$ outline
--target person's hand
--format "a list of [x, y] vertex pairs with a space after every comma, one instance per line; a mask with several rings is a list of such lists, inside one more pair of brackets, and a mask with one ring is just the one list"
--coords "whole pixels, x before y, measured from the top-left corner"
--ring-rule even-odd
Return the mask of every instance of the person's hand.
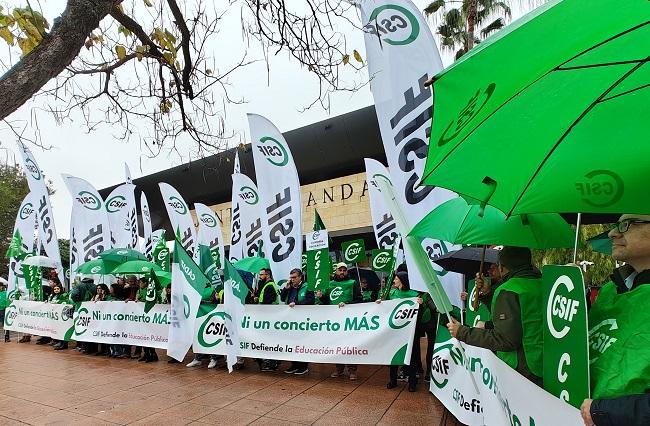
[[375, 303], [380, 304], [381, 303], [381, 299], [377, 299], [375, 302]]
[[254, 303], [259, 303], [259, 298], [258, 297], [254, 297]]
[[581, 415], [585, 424], [585, 426], [594, 426], [594, 423], [591, 417], [590, 409], [593, 401], [592, 399], [585, 399], [580, 407]]
[[338, 305], [339, 308], [341, 308], [345, 306], [345, 303], [344, 302], [340, 302]]
[[460, 293], [460, 296], [461, 300], [466, 301], [468, 297], [468, 293], [464, 291]]
[[461, 324], [453, 318], [452, 318], [450, 323], [446, 325], [452, 337], [456, 338], [458, 331], [461, 326]]
[[485, 322], [481, 321], [478, 321], [475, 326], [475, 328], [485, 329]]
[[291, 282], [289, 281], [287, 281], [284, 286], [285, 289], [290, 289], [291, 287]]
[[416, 300], [416, 302], [420, 305], [424, 304], [423, 303], [423, 299], [421, 297], [417, 297]]
[[316, 295], [316, 297], [321, 298], [323, 297], [323, 294], [321, 290], [317, 290]]
[[290, 308], [293, 308], [295, 306], [295, 302], [291, 302], [289, 305]]

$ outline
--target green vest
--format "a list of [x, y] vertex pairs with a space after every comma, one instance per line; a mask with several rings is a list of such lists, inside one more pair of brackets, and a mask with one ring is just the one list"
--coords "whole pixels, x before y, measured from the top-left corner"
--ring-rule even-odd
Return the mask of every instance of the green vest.
[[431, 321], [432, 317], [432, 312], [426, 300], [431, 298], [430, 293], [423, 292], [420, 296], [423, 300], [423, 302], [419, 309], [420, 309], [419, 314], [418, 323], [425, 324]]
[[648, 324], [650, 313], [644, 309], [650, 297], [650, 284], [644, 284], [622, 294], [617, 294], [616, 285], [609, 281], [600, 291], [597, 299], [589, 313], [589, 332], [590, 364], [592, 399], [614, 398], [626, 395], [645, 393], [650, 387], [650, 328]]
[[363, 301], [366, 302], [372, 302], [372, 291], [368, 290], [363, 290], [362, 293]]
[[330, 304], [349, 303], [353, 301], [353, 296], [354, 286], [356, 285], [356, 281], [349, 279], [345, 281], [330, 281], [329, 294]]
[[[518, 295], [523, 334], [522, 340], [524, 353], [529, 370], [538, 377], [542, 377], [543, 373], [543, 338], [542, 279], [511, 278], [496, 289], [494, 295], [492, 302], [492, 313], [494, 316], [496, 302], [501, 291], [509, 291]], [[514, 369], [518, 367], [517, 351], [511, 352], [497, 352], [497, 356]]]
[[268, 286], [269, 288], [269, 286], [274, 289], [275, 294], [275, 298], [272, 304], [279, 304], [279, 294], [275, 282], [271, 281], [269, 281], [263, 286], [259, 294], [258, 304], [262, 304], [263, 297]]
[[399, 299], [418, 297], [419, 293], [413, 290], [404, 290], [392, 289], [394, 290], [390, 292], [389, 297], [390, 300]]

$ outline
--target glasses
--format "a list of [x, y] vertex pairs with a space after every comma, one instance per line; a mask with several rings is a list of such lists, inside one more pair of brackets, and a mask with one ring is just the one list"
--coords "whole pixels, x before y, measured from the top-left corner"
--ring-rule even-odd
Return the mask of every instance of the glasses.
[[632, 218], [628, 219], [626, 219], [618, 222], [614, 224], [613, 225], [610, 229], [611, 230], [615, 230], [619, 233], [623, 233], [627, 232], [632, 224], [646, 224], [650, 223], [650, 221]]

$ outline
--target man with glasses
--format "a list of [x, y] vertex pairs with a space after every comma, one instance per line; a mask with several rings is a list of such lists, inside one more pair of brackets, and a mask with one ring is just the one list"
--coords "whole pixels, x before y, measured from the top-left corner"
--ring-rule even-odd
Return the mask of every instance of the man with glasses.
[[[279, 293], [275, 282], [274, 282], [271, 270], [267, 268], [262, 268], [258, 274], [258, 280], [256, 292], [254, 299], [255, 303], [262, 305], [277, 305], [279, 302]], [[260, 370], [263, 372], [269, 372], [276, 371], [281, 361], [268, 359], [258, 361], [260, 364]]]
[[[295, 268], [290, 271], [289, 280], [282, 289], [280, 293], [281, 299], [283, 301], [291, 308], [297, 305], [314, 305], [315, 301], [315, 296], [313, 291], [308, 290], [308, 285], [302, 280], [304, 279], [303, 272], [299, 269]], [[303, 362], [293, 361], [290, 367], [283, 372], [288, 374], [303, 375], [309, 372], [307, 363]]]
[[613, 425], [638, 426], [650, 424], [650, 312], [647, 305], [650, 298], [650, 215], [624, 214], [608, 233], [612, 243], [612, 258], [626, 263], [612, 273], [610, 282], [603, 286], [589, 313], [589, 334], [591, 389], [592, 399], [586, 399], [581, 406], [581, 413], [586, 426], [606, 426]]

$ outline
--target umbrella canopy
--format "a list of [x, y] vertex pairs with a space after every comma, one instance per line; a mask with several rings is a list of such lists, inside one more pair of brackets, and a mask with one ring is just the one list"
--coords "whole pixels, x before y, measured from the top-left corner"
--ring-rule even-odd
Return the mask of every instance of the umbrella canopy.
[[591, 238], [587, 240], [587, 244], [590, 246], [593, 251], [609, 255], [611, 256], [612, 252], [612, 240], [608, 237], [609, 231], [606, 231]]
[[650, 60], [647, 41], [650, 37], [650, 3], [646, 0], [592, 0], [587, 4], [582, 0], [559, 0], [547, 3], [495, 34], [436, 76], [433, 85], [435, 97], [430, 143], [423, 180], [425, 184], [444, 187], [495, 206], [507, 214], [551, 212], [616, 213], [649, 213], [647, 201], [647, 175], [650, 144], [646, 143], [650, 128], [647, 112], [650, 101]]
[[[436, 258], [433, 261], [445, 270], [452, 272], [457, 272], [467, 275], [474, 276], [480, 269], [483, 248], [465, 247], [459, 250], [450, 252]], [[485, 265], [498, 263], [498, 255], [499, 251], [494, 249], [485, 249]]]
[[33, 266], [49, 268], [56, 268], [60, 265], [56, 261], [48, 257], [44, 256], [36, 255], [38, 256], [31, 256], [26, 258], [22, 261], [22, 265], [26, 265]]
[[147, 260], [146, 256], [138, 251], [128, 248], [114, 248], [105, 251], [99, 254], [99, 258], [109, 261], [115, 262], [121, 264], [129, 261], [136, 260]]
[[120, 264], [116, 262], [106, 261], [100, 258], [97, 258], [79, 265], [76, 270], [77, 273], [86, 274], [99, 274], [104, 275], [111, 274], [113, 269], [117, 267]]
[[379, 290], [380, 286], [380, 281], [379, 277], [376, 272], [372, 270], [367, 268], [354, 268], [348, 269], [348, 276], [353, 279], [358, 280], [359, 275], [363, 279], [365, 278], [368, 283], [369, 290]]
[[455, 244], [500, 245], [526, 247], [539, 249], [547, 248], [574, 247], [574, 234], [571, 228], [559, 214], [552, 213], [534, 214], [506, 217], [504, 213], [494, 207], [486, 206], [482, 218], [479, 214], [481, 207], [475, 204], [469, 204], [462, 197], [457, 197], [440, 205], [424, 217], [413, 229], [409, 234], [422, 238], [433, 238], [451, 242]]
[[158, 270], [154, 270], [153, 274], [158, 281], [162, 287], [167, 287], [171, 282], [172, 276], [171, 272], [167, 271]]
[[113, 269], [112, 274], [118, 275], [119, 274], [149, 274], [151, 270], [158, 271], [162, 271], [162, 268], [156, 264], [145, 260], [132, 260], [124, 263], [120, 265]]
[[249, 272], [253, 274], [257, 274], [262, 268], [270, 268], [270, 264], [268, 260], [264, 258], [257, 256], [242, 259], [234, 263], [234, 266], [238, 269]]

